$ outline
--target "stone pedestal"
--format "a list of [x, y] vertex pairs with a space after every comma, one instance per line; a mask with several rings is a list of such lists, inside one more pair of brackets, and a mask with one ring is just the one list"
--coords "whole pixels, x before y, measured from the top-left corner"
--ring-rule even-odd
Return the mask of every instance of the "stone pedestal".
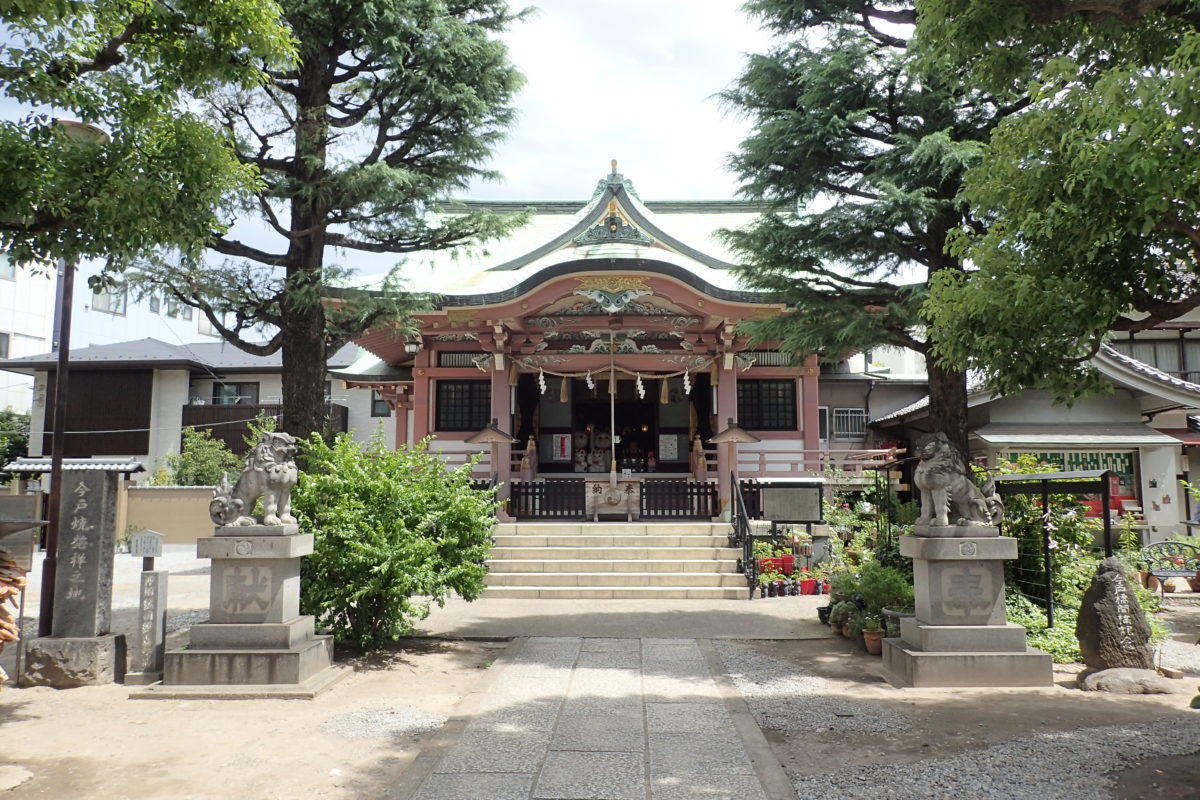
[[45, 637], [26, 640], [23, 644], [22, 686], [51, 686], [57, 688], [72, 688], [89, 685], [103, 685], [122, 682], [125, 675], [126, 653], [125, 636], [117, 634], [107, 634], [93, 637]]
[[314, 617], [299, 615], [300, 558], [313, 552], [313, 534], [300, 534], [296, 525], [272, 526], [228, 526], [216, 528], [214, 536], [197, 540], [198, 556], [212, 559], [209, 621], [192, 627], [188, 648], [167, 652], [162, 683], [134, 695], [138, 697], [220, 696], [311, 696], [349, 671], [333, 666], [333, 637], [314, 635]]
[[901, 619], [901, 637], [884, 639], [883, 656], [884, 675], [893, 685], [919, 687], [986, 687], [1051, 686], [1053, 681], [1051, 656], [1027, 646], [1024, 627], [1008, 624], [1005, 617], [1003, 561], [1017, 557], [1017, 540], [999, 536], [996, 527], [964, 526], [941, 527], [917, 526], [917, 535], [900, 537], [900, 554], [914, 559], [915, 617]]

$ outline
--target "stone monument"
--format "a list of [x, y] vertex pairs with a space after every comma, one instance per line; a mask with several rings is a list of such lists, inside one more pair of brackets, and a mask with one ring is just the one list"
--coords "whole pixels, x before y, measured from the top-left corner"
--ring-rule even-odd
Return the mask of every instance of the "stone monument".
[[[124, 635], [111, 633], [113, 572], [116, 537], [117, 480], [120, 475], [143, 470], [141, 464], [132, 460], [64, 459], [57, 532], [56, 563], [50, 636], [24, 640], [21, 685], [64, 688], [122, 682], [126, 669], [126, 644]], [[14, 472], [50, 472], [49, 458], [16, 460], [6, 468]]]
[[884, 639], [883, 660], [884, 676], [895, 685], [918, 687], [1051, 686], [1053, 681], [1051, 656], [1027, 646], [1024, 627], [1007, 623], [1005, 612], [1003, 562], [1017, 557], [1017, 540], [999, 535], [998, 523], [1003, 519], [1003, 505], [993, 491], [981, 491], [944, 434], [931, 434], [918, 441], [915, 482], [921, 493], [921, 512], [912, 536], [901, 536], [900, 553], [914, 560], [915, 616], [901, 619], [901, 637]]
[[1175, 687], [1155, 671], [1150, 625], [1125, 574], [1125, 567], [1119, 559], [1111, 557], [1103, 561], [1082, 599], [1076, 630], [1082, 657], [1087, 669], [1077, 677], [1077, 685], [1084, 690], [1096, 690], [1127, 694], [1172, 693]]
[[[166, 652], [163, 681], [133, 696], [190, 696], [254, 695], [284, 697], [310, 697], [349, 671], [332, 665], [333, 637], [314, 635], [314, 617], [299, 614], [300, 558], [313, 552], [313, 534], [302, 534], [291, 511], [290, 491], [297, 481], [295, 438], [285, 433], [265, 432], [261, 442], [246, 455], [246, 467], [234, 487], [223, 479], [210, 504], [210, 516], [217, 525], [212, 536], [197, 540], [198, 557], [212, 559], [209, 621], [191, 627], [189, 647]], [[255, 506], [261, 498], [263, 514], [255, 516]]]

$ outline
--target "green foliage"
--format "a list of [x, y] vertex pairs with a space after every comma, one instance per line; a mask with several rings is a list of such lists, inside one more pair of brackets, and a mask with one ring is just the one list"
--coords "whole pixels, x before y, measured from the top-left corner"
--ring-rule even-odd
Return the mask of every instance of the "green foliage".
[[250, 244], [231, 234], [212, 238], [209, 257], [173, 253], [145, 261], [128, 277], [140, 293], [159, 291], [201, 311], [228, 342], [255, 354], [283, 353], [283, 429], [301, 438], [322, 429], [326, 354], [377, 325], [404, 325], [405, 316], [430, 300], [406, 291], [398, 271], [365, 290], [352, 269], [326, 259], [327, 253], [348, 251], [404, 254], [459, 247], [477, 247], [525, 222], [525, 214], [507, 216], [447, 206], [446, 198], [477, 180], [497, 177], [486, 165], [492, 149], [514, 121], [513, 98], [522, 81], [500, 37], [518, 18], [503, 0], [464, 0], [452, 3], [408, 0], [281, 0], [285, 21], [298, 43], [299, 63], [294, 70], [274, 70], [260, 87], [225, 86], [200, 100], [244, 161], [264, 178], [252, 199], [231, 198], [221, 209], [230, 216], [253, 218], [277, 241]]
[[1139, 330], [1195, 308], [1200, 301], [1200, 158], [1193, 136], [1200, 118], [1200, 29], [1194, 0], [1165, 4], [1160, 9], [1122, 7], [1127, 16], [1043, 13], [1049, 5], [1070, 13], [1070, 3], [1034, 4], [1017, 0], [921, 0], [922, 20], [917, 32], [930, 65], [966, 70], [1001, 102], [1027, 106], [995, 127], [981, 161], [966, 174], [962, 197], [988, 225], [964, 224], [950, 239], [951, 253], [979, 268], [969, 276], [942, 274], [935, 277], [927, 307], [936, 354], [950, 364], [978, 366], [993, 388], [1006, 394], [1028, 386], [1048, 388], [1062, 401], [1104, 386], [1088, 359], [1111, 330]]
[[448, 472], [442, 459], [426, 450], [426, 443], [392, 450], [378, 434], [363, 449], [345, 434], [328, 443], [315, 434], [304, 445], [308, 466], [293, 494], [293, 509], [304, 528], [315, 533], [315, 552], [302, 562], [302, 613], [313, 614], [340, 640], [374, 650], [412, 631], [414, 622], [427, 616], [432, 602], [442, 605], [449, 592], [471, 601], [481, 595], [497, 508], [493, 490], [479, 492], [471, 488], [471, 464]]
[[[1042, 509], [1039, 495], [1010, 495], [1005, 497], [1004, 533], [1022, 540], [1019, 559], [1009, 569], [1009, 579], [1013, 579], [1014, 569], [1040, 572], [1043, 568], [1042, 554], [1043, 527], [1048, 521], [1050, 530], [1051, 561], [1053, 574], [1053, 594], [1056, 602], [1078, 604], [1079, 598], [1091, 579], [1099, 560], [1092, 548], [1101, 524], [1101, 520], [1085, 517], [1086, 509], [1075, 496], [1063, 494], [1050, 495], [1050, 507], [1048, 511]], [[1002, 461], [998, 471], [1002, 474], [1020, 473], [1031, 474], [1048, 471], [1048, 467], [1029, 454], [1023, 454], [1014, 462]]]
[[[196, 253], [224, 222], [216, 211], [225, 196], [252, 188], [258, 179], [253, 167], [238, 161], [223, 134], [183, 103], [189, 93], [206, 93], [214, 83], [250, 86], [263, 78], [262, 66], [284, 66], [294, 51], [274, 0], [179, 0], [170, 4], [153, 0], [97, 0], [93, 2], [9, 2], [0, 3], [6, 39], [0, 50], [0, 92], [21, 109], [21, 116], [0, 121], [0, 178], [6, 190], [0, 197], [0, 242], [19, 262], [98, 257], [117, 268], [163, 244]], [[110, 137], [105, 142], [86, 143], [56, 123], [48, 112], [102, 126]]]
[[164, 459], [166, 469], [158, 471], [153, 481], [156, 485], [196, 486], [212, 486], [218, 484], [224, 475], [228, 475], [233, 482], [243, 469], [242, 459], [230, 452], [223, 441], [212, 438], [210, 429], [184, 428], [182, 432], [182, 445], [179, 453], [170, 453]]
[[[0, 460], [0, 467], [28, 454], [28, 443], [30, 416], [20, 413], [8, 408], [0, 412]], [[12, 479], [14, 474], [4, 471], [0, 471], [0, 483], [9, 483]]]
[[866, 615], [879, 618], [884, 608], [907, 607], [913, 605], [914, 591], [910, 579], [904, 572], [872, 561], [862, 564], [859, 576], [858, 595], [861, 599], [860, 605]]
[[1055, 605], [1055, 627], [1047, 628], [1045, 609], [1035, 604], [1010, 586], [1006, 590], [1006, 611], [1008, 622], [1025, 627], [1029, 645], [1050, 654], [1055, 663], [1075, 663], [1081, 660], [1078, 640], [1075, 634], [1075, 627], [1078, 616], [1078, 606]]

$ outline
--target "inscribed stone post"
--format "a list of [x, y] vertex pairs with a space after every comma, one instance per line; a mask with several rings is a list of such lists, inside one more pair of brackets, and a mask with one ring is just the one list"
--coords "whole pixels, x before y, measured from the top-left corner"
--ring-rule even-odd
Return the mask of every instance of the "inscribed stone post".
[[142, 571], [140, 581], [140, 595], [137, 640], [131, 657], [133, 671], [126, 674], [126, 682], [132, 684], [138, 683], [145, 684], [161, 680], [165, 649], [167, 602], [168, 571], [162, 570]]
[[58, 565], [55, 586], [55, 601], [51, 633], [55, 637], [98, 637], [110, 631], [113, 569], [115, 543], [117, 474], [98, 470], [64, 472], [57, 553]]

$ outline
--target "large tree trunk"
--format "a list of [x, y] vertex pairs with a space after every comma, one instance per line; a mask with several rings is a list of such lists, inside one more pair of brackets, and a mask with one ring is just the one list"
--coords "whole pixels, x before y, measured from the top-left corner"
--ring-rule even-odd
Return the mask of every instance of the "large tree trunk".
[[300, 168], [299, 180], [309, 189], [293, 196], [290, 203], [291, 229], [300, 233], [293, 235], [288, 249], [287, 280], [282, 309], [282, 373], [283, 407], [281, 424], [284, 431], [302, 439], [326, 429], [325, 399], [326, 363], [326, 321], [321, 295], [328, 208], [321, 188], [327, 178], [326, 168], [329, 127], [325, 109], [329, 101], [328, 50], [319, 50], [305, 57], [298, 82], [295, 152]]
[[927, 369], [930, 403], [929, 408], [931, 431], [944, 433], [952, 445], [957, 448], [965, 465], [968, 456], [967, 435], [967, 396], [965, 371], [946, 368], [931, 357], [927, 359]]
[[323, 309], [317, 306], [288, 312], [283, 330], [282, 355], [282, 381], [283, 405], [281, 429], [299, 438], [307, 438], [311, 432], [325, 432], [327, 428], [324, 387], [326, 379], [325, 323]]

